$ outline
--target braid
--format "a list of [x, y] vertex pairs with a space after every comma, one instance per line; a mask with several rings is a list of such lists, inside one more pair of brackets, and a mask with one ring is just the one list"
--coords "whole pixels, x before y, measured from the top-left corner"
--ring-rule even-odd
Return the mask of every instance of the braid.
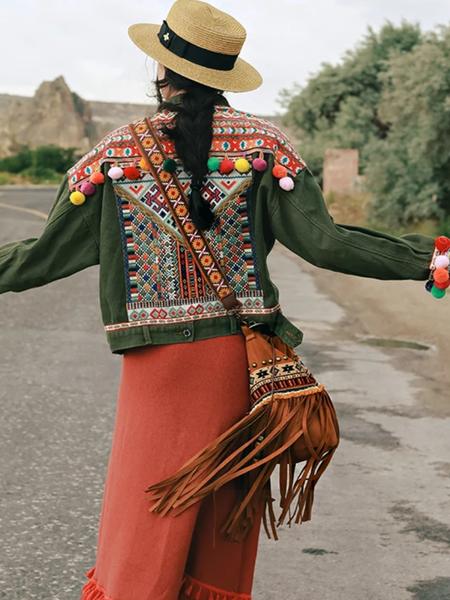
[[[162, 131], [174, 141], [175, 150], [183, 165], [184, 170], [192, 177], [192, 182], [189, 197], [189, 209], [192, 220], [198, 229], [205, 230], [210, 229], [214, 222], [214, 215], [209, 205], [204, 199], [201, 192], [208, 169], [207, 163], [212, 143], [213, 135], [212, 126], [215, 104], [224, 99], [221, 93], [217, 90], [195, 82], [166, 69], [165, 79], [156, 82], [160, 102], [159, 110], [167, 109], [176, 113], [174, 128], [165, 126]], [[175, 90], [185, 90], [179, 103], [172, 103], [168, 101], [162, 101], [161, 88], [170, 84]]]

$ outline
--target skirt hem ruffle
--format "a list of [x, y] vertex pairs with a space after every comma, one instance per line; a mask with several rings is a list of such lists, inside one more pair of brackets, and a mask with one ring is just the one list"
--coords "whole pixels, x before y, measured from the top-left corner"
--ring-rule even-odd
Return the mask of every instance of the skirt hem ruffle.
[[106, 592], [94, 577], [95, 566], [87, 572], [86, 577], [90, 580], [82, 586], [82, 595], [80, 600], [116, 600], [106, 594]]
[[[251, 596], [247, 594], [241, 594], [220, 589], [206, 584], [185, 573], [180, 592], [180, 600], [188, 599], [191, 600], [251, 600]], [[94, 576], [95, 566], [86, 573], [86, 577], [90, 580], [82, 587], [82, 595], [80, 600], [115, 600], [108, 595], [102, 586], [101, 587]]]
[[187, 598], [194, 600], [251, 600], [251, 596], [247, 594], [242, 594], [235, 592], [226, 591], [206, 584], [186, 574], [183, 580], [180, 596], [180, 600], [184, 600]]

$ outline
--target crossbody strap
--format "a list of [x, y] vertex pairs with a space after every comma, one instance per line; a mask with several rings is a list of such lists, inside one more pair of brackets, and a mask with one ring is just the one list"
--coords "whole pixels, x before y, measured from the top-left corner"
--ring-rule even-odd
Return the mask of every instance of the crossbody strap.
[[239, 309], [242, 305], [229, 283], [223, 268], [213, 251], [203, 232], [196, 227], [189, 214], [189, 202], [176, 174], [164, 171], [163, 166], [166, 156], [160, 141], [148, 117], [129, 124], [129, 128], [142, 156], [147, 161], [147, 166], [160, 188], [168, 207], [181, 234], [202, 276], [213, 292], [227, 310]]

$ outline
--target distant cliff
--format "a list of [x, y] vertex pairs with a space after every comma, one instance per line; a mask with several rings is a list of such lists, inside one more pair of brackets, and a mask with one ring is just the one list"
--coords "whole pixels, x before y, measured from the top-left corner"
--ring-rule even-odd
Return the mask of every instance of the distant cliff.
[[[154, 114], [156, 105], [149, 104], [117, 103], [85, 100], [70, 89], [62, 76], [51, 82], [43, 82], [36, 92], [34, 97], [29, 97], [0, 94], [0, 159], [15, 153], [26, 144], [33, 149], [39, 146], [53, 144], [64, 148], [75, 147], [81, 153], [87, 152], [111, 131], [140, 117]], [[282, 126], [280, 117], [268, 116], [267, 119], [283, 129], [296, 142], [295, 133]], [[234, 107], [239, 108], [237, 101]]]
[[65, 148], [74, 147], [81, 153], [87, 152], [108, 133], [120, 126], [146, 114], [153, 114], [155, 107], [150, 105], [100, 102], [89, 102], [70, 90], [63, 77], [58, 77], [55, 81], [41, 83], [33, 98], [0, 94], [0, 158], [13, 154], [25, 145], [35, 148], [40, 146], [52, 144]]

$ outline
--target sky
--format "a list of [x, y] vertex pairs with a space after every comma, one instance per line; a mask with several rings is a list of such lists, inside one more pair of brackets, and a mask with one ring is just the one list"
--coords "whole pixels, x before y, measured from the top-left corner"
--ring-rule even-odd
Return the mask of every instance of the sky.
[[[63, 75], [71, 89], [87, 100], [147, 103], [155, 70], [154, 62], [133, 44], [127, 34], [128, 25], [139, 22], [160, 23], [166, 18], [172, 0], [0, 0], [0, 93], [32, 95], [41, 82]], [[243, 24], [247, 31], [247, 39], [240, 56], [260, 70], [264, 80], [263, 87], [249, 93], [228, 95], [231, 104], [237, 108], [263, 115], [274, 115], [283, 112], [278, 100], [280, 90], [305, 83], [310, 75], [318, 71], [322, 62], [337, 63], [346, 50], [354, 47], [370, 26], [377, 30], [388, 20], [399, 24], [402, 19], [420, 23], [424, 30], [429, 30], [440, 24], [450, 24], [450, 0], [209, 0], [212, 5], [231, 14]]]

